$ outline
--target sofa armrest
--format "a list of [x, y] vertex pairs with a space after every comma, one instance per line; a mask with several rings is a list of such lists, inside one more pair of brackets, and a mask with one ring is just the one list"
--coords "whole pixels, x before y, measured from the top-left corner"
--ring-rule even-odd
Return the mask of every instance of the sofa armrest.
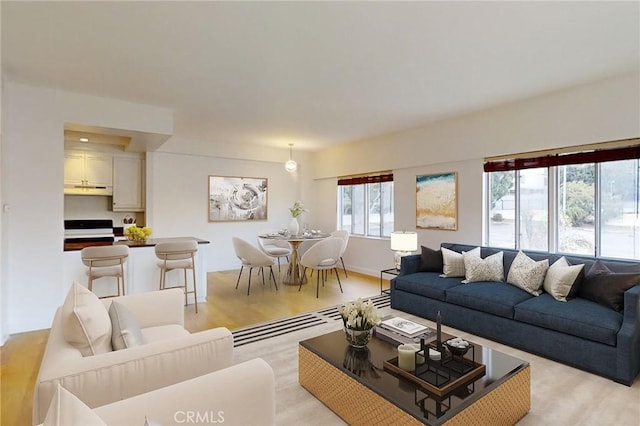
[[617, 336], [618, 358], [618, 371], [626, 371], [632, 373], [627, 384], [629, 385], [633, 382], [633, 378], [640, 372], [640, 285], [628, 289], [624, 294], [624, 302], [623, 321]]
[[182, 289], [175, 288], [159, 291], [161, 290], [112, 298], [102, 299], [107, 310], [109, 309], [112, 301], [117, 301], [122, 304], [131, 311], [137, 320], [141, 328], [164, 325], [174, 324], [179, 325], [184, 327], [184, 293]]
[[403, 256], [401, 259], [401, 267], [398, 276], [406, 275], [419, 272], [420, 268], [420, 263], [421, 255], [417, 254], [418, 255], [413, 255]]
[[58, 383], [91, 407], [96, 407], [163, 387], [227, 367], [232, 365], [233, 337], [227, 328], [216, 328], [169, 340], [165, 340], [93, 356], [68, 359], [54, 354], [49, 358], [45, 354], [34, 392], [33, 423], [37, 424], [43, 420]]
[[[217, 423], [227, 423], [233, 425], [273, 425], [275, 421], [275, 380], [272, 368], [262, 359], [258, 358], [202, 376], [125, 400], [96, 408], [95, 413], [109, 425], [143, 424], [145, 415], [151, 424], [192, 424], [197, 418], [202, 423], [210, 424]], [[192, 422], [188, 421], [190, 415]]]

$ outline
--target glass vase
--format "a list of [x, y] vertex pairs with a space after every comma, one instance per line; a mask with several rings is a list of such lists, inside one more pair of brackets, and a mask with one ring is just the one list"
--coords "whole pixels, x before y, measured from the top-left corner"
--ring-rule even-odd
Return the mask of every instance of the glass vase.
[[351, 347], [360, 349], [366, 347], [372, 336], [373, 328], [368, 329], [364, 330], [356, 330], [346, 327], [344, 328], [347, 341]]

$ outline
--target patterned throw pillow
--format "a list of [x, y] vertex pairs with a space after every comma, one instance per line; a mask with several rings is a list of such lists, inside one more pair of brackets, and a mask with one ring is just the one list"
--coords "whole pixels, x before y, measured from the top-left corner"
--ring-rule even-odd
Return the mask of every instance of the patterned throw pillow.
[[498, 252], [483, 259], [471, 252], [462, 252], [465, 268], [465, 275], [466, 279], [461, 282], [466, 283], [484, 281], [495, 281], [499, 282], [504, 281], [503, 260], [503, 252]]
[[523, 252], [519, 251], [511, 265], [507, 279], [508, 283], [520, 288], [535, 296], [540, 295], [543, 284], [549, 265], [548, 258], [537, 262], [530, 258]]
[[547, 271], [543, 284], [543, 289], [557, 300], [566, 302], [567, 298], [576, 282], [579, 275], [583, 269], [584, 264], [570, 265], [564, 256], [563, 256], [551, 265]]
[[[443, 265], [443, 273], [440, 277], [465, 277], [465, 267], [464, 260], [462, 254], [455, 251], [450, 250], [446, 248], [442, 247]], [[480, 247], [477, 247], [467, 253], [473, 254], [478, 257], [480, 257]]]

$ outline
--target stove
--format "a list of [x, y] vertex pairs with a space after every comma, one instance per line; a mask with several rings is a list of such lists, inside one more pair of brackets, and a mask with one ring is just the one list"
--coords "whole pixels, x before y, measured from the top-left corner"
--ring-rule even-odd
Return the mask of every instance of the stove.
[[113, 224], [113, 220], [88, 220], [64, 220], [64, 245], [72, 243], [77, 244], [85, 243], [90, 246], [93, 243], [98, 243], [113, 242], [115, 239]]

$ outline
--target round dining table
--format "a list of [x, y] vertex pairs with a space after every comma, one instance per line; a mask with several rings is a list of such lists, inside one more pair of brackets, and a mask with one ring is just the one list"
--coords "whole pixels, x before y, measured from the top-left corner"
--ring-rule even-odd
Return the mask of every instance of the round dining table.
[[292, 247], [292, 252], [289, 260], [289, 264], [282, 281], [285, 285], [299, 285], [307, 282], [306, 275], [303, 274], [304, 268], [299, 263], [298, 247], [303, 241], [314, 240], [321, 240], [330, 237], [330, 234], [320, 233], [314, 233], [295, 235], [275, 233], [273, 234], [268, 234], [260, 235], [260, 238], [275, 240], [286, 241], [290, 243]]

